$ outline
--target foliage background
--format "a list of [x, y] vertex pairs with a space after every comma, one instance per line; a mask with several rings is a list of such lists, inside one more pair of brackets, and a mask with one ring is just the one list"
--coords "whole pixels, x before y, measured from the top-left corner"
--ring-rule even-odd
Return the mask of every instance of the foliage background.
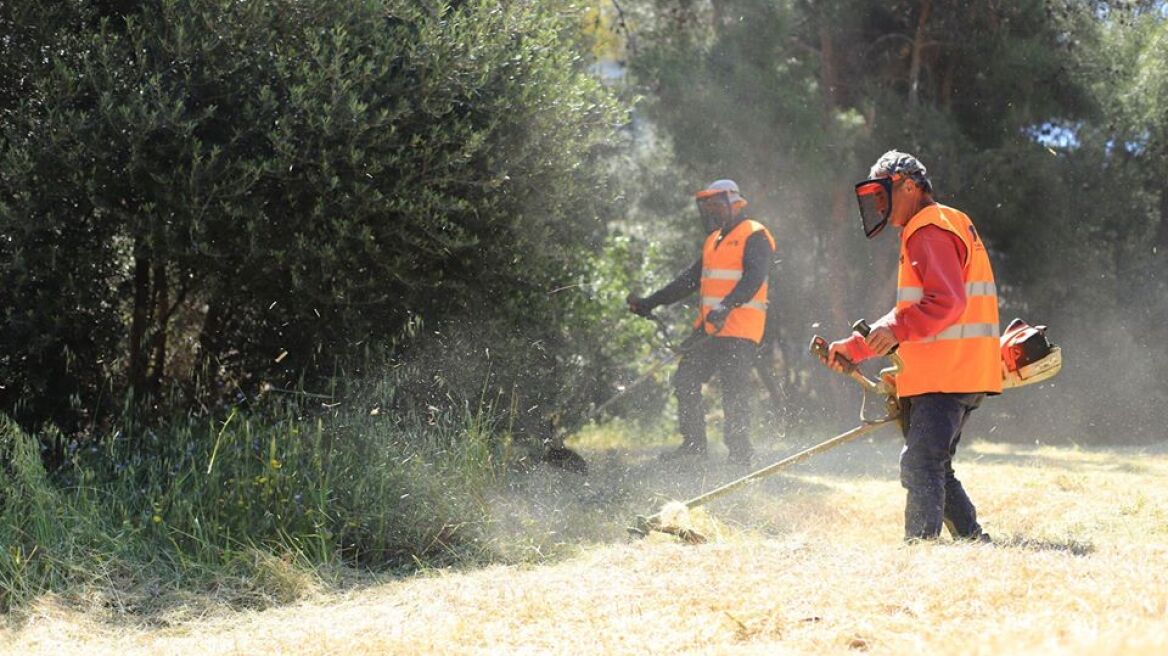
[[[853, 319], [883, 314], [894, 295], [895, 240], [864, 241], [855, 223], [851, 186], [887, 148], [913, 151], [928, 165], [941, 200], [970, 212], [991, 247], [1006, 321], [1015, 315], [1049, 325], [1068, 362], [1055, 381], [995, 399], [982, 414], [983, 430], [996, 439], [1112, 443], [1163, 439], [1168, 301], [1168, 59], [1168, 8], [1163, 1], [747, 0], [498, 1], [80, 0], [0, 0], [0, 379], [1, 538], [5, 607], [47, 588], [158, 577], [176, 586], [230, 569], [250, 581], [277, 561], [398, 567], [459, 556], [498, 558], [480, 529], [495, 519], [484, 496], [529, 468], [547, 440], [579, 428], [593, 408], [644, 371], [659, 344], [652, 325], [626, 313], [624, 296], [658, 288], [696, 256], [700, 233], [690, 194], [716, 178], [733, 177], [777, 238], [769, 336], [784, 394], [763, 399], [774, 421], [760, 430], [804, 436], [850, 417], [857, 399], [803, 354], [810, 333], [839, 337]], [[671, 425], [668, 381], [663, 375], [612, 410], [641, 430]], [[680, 336], [693, 312], [683, 304], [661, 312]]]
[[[56, 33], [19, 33], [12, 52], [55, 53], [15, 62], [4, 120], [0, 228], [3, 239], [5, 345], [3, 406], [27, 426], [49, 419], [73, 432], [102, 423], [128, 390], [139, 404], [170, 402], [181, 409], [322, 381], [343, 364], [353, 373], [406, 349], [390, 342], [437, 340], [435, 370], [462, 367], [472, 389], [483, 385], [553, 398], [568, 367], [602, 380], [608, 363], [588, 302], [555, 292], [581, 284], [601, 247], [619, 188], [599, 158], [613, 147], [621, 110], [585, 69], [573, 46], [578, 30], [568, 18], [521, 3], [468, 2], [436, 10], [411, 2], [255, 3], [168, 0], [123, 7], [81, 1], [50, 10], [37, 3], [5, 3], [8, 26], [59, 21]], [[496, 363], [490, 374], [478, 362], [491, 347]], [[582, 353], [593, 359], [579, 366], [565, 362]], [[524, 398], [516, 407], [545, 403]]]
[[[675, 167], [697, 187], [706, 180], [732, 176], [744, 187], [758, 218], [769, 223], [780, 241], [772, 319], [780, 324], [787, 354], [799, 354], [809, 333], [819, 330], [835, 337], [858, 316], [877, 317], [890, 307], [894, 289], [895, 239], [865, 242], [856, 228], [850, 190], [883, 151], [894, 148], [917, 154], [928, 165], [940, 201], [968, 211], [989, 243], [1001, 292], [1003, 322], [1015, 316], [1050, 326], [1050, 338], [1064, 347], [1067, 364], [1057, 381], [994, 400], [995, 428], [1011, 438], [1108, 442], [1158, 438], [1166, 416], [1155, 399], [1164, 393], [1168, 356], [1161, 347], [1168, 221], [1162, 152], [1164, 111], [1151, 104], [1164, 93], [1165, 63], [1152, 49], [1164, 43], [1166, 6], [1161, 2], [1068, 2], [1033, 0], [1013, 3], [918, 0], [884, 3], [655, 0], [621, 4], [635, 45], [630, 86], [643, 94], [642, 110], [672, 148]], [[789, 371], [794, 390], [837, 403], [848, 402]], [[807, 368], [806, 358], [787, 357], [791, 367]]]

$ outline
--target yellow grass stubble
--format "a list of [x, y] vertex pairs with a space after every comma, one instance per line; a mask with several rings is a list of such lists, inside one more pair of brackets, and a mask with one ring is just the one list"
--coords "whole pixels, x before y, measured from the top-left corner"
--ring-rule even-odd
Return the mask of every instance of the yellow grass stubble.
[[959, 469], [989, 528], [1004, 545], [936, 544], [905, 546], [898, 540], [903, 491], [887, 476], [859, 478], [807, 473], [816, 490], [765, 500], [760, 490], [746, 493], [768, 527], [783, 527], [771, 535], [718, 523], [719, 506], [692, 515], [697, 527], [718, 537], [712, 544], [688, 547], [662, 535], [641, 542], [594, 547], [563, 563], [537, 566], [497, 566], [465, 572], [438, 572], [343, 595], [323, 595], [298, 605], [252, 614], [234, 614], [163, 630], [117, 628], [46, 604], [44, 614], [0, 642], [21, 653], [298, 653], [302, 654], [587, 653], [1161, 654], [1168, 653], [1168, 522], [1167, 456], [1140, 453], [1047, 448], [1030, 450], [981, 443], [970, 448]]

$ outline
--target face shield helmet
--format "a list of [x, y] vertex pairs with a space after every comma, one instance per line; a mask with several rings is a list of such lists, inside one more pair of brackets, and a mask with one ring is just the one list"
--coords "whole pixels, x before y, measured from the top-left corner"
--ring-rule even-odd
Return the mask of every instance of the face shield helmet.
[[742, 197], [737, 184], [733, 180], [723, 179], [712, 183], [705, 189], [695, 194], [696, 203], [704, 226], [708, 233], [720, 229], [729, 224], [739, 210], [747, 206], [747, 201]]
[[893, 210], [893, 189], [906, 179], [911, 178], [922, 191], [932, 195], [932, 186], [926, 167], [915, 157], [907, 153], [891, 150], [882, 155], [869, 171], [869, 178], [855, 185], [855, 192], [859, 206], [862, 228], [866, 237], [871, 240], [884, 229], [890, 221]]
[[716, 190], [706, 190], [697, 194], [696, 199], [697, 206], [703, 225], [707, 232], [712, 232], [721, 228], [731, 217], [733, 210], [733, 206], [728, 192]]
[[866, 238], [872, 239], [885, 228], [891, 216], [892, 206], [892, 192], [894, 180], [890, 177], [882, 177], [861, 181], [855, 185], [855, 192], [859, 207], [861, 225]]

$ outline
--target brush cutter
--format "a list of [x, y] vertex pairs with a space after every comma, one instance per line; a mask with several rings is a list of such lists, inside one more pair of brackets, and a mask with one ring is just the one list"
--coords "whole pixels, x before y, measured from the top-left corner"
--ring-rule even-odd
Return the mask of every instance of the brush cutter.
[[[713, 336], [701, 330], [694, 330], [679, 344], [675, 345], [670, 336], [668, 327], [660, 317], [650, 313], [643, 316], [656, 323], [658, 334], [666, 350], [665, 354], [657, 359], [641, 376], [619, 389], [617, 393], [584, 414], [579, 423], [583, 425], [599, 416], [609, 406], [651, 378], [661, 370], [695, 347]], [[565, 446], [564, 441], [569, 431], [565, 430], [556, 430], [552, 436], [545, 441], [546, 449], [543, 460], [553, 465], [583, 474], [587, 474], [587, 464], [583, 458]]]
[[[895, 391], [894, 377], [903, 367], [903, 363], [895, 351], [887, 356], [892, 366], [882, 369], [875, 380], [866, 377], [855, 364], [843, 359], [845, 374], [861, 385], [864, 391], [861, 409], [861, 425], [809, 448], [682, 503], [685, 509], [691, 509], [727, 495], [745, 486], [819, 454], [856, 439], [900, 418], [900, 408]], [[672, 534], [691, 544], [698, 544], [706, 541], [706, 537], [691, 529], [667, 524], [663, 519], [663, 511], [653, 515], [636, 517], [634, 525], [628, 528], [631, 537], [642, 538], [654, 531]], [[829, 350], [828, 342], [816, 334], [812, 340], [809, 348], [810, 352], [826, 364]], [[883, 416], [872, 418], [867, 415], [868, 397], [879, 398], [883, 406]], [[854, 330], [866, 337], [871, 329], [865, 321], [861, 320], [852, 325]]]
[[[864, 391], [860, 415], [862, 425], [683, 503], [684, 509], [694, 508], [726, 495], [748, 484], [869, 433], [890, 422], [904, 420], [896, 394], [895, 377], [905, 366], [894, 348], [888, 355], [891, 366], [881, 370], [875, 380], [865, 377], [857, 366], [842, 356], [836, 355], [843, 365], [845, 374], [860, 384]], [[1062, 350], [1047, 340], [1045, 326], [1033, 327], [1020, 319], [1013, 319], [1000, 339], [1002, 357], [1003, 389], [1009, 389], [1049, 380], [1062, 369]], [[694, 544], [705, 542], [704, 536], [691, 529], [665, 524], [662, 511], [648, 517], [638, 516], [629, 531], [632, 536], [644, 537], [653, 531], [668, 533]], [[826, 365], [829, 355], [829, 346], [826, 340], [816, 334], [810, 344], [809, 351]], [[884, 415], [871, 419], [867, 414], [867, 403], [872, 396], [882, 400]], [[867, 337], [872, 329], [862, 320], [853, 324], [853, 330]]]

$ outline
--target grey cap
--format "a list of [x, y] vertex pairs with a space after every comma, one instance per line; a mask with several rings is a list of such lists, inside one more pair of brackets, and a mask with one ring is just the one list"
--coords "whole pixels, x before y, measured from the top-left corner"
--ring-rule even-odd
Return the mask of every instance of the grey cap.
[[723, 191], [727, 192], [728, 200], [732, 203], [745, 200], [741, 195], [739, 188], [736, 182], [730, 179], [721, 179], [713, 182], [707, 187], [705, 191]]
[[871, 168], [869, 174], [869, 178], [886, 177], [898, 173], [904, 174], [920, 184], [927, 193], [933, 193], [933, 187], [926, 168], [917, 158], [912, 155], [894, 150], [890, 150], [883, 154]]

